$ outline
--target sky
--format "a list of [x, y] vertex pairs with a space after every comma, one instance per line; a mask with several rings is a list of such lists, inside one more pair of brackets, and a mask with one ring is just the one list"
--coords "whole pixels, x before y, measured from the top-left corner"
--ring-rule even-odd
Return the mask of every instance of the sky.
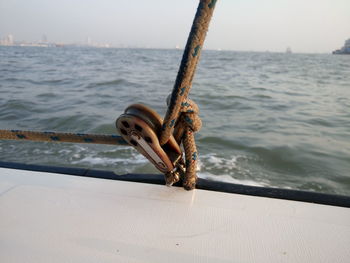
[[[88, 37], [94, 42], [103, 43], [109, 43], [116, 46], [125, 46], [156, 48], [173, 48], [177, 45], [184, 47], [199, 0], [0, 0], [0, 39], [11, 33], [15, 40], [38, 41], [45, 34], [50, 42], [79, 43], [85, 43]], [[350, 0], [218, 0], [204, 48], [211, 49], [250, 51], [270, 51], [283, 52], [290, 46], [293, 52], [310, 53], [328, 53], [341, 47], [346, 39], [350, 38]]]

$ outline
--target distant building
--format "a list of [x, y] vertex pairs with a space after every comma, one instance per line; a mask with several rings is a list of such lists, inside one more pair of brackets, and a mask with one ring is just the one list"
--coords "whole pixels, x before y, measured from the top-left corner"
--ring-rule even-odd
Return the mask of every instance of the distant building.
[[46, 35], [47, 34], [43, 34], [41, 40], [42, 43], [48, 43], [48, 39]]
[[7, 37], [8, 45], [13, 45], [14, 43], [14, 38], [12, 34], [9, 34]]
[[87, 37], [86, 40], [86, 45], [91, 46], [92, 45], [92, 41], [91, 37]]
[[53, 47], [82, 47], [86, 46], [100, 48], [109, 48], [112, 46], [108, 43], [101, 43], [93, 42], [91, 38], [89, 37], [86, 38], [86, 43], [82, 42], [83, 43], [70, 43], [72, 44], [49, 42], [48, 38], [45, 33], [42, 36], [40, 40], [32, 42], [26, 41], [14, 41], [14, 37], [11, 33], [5, 37], [0, 38], [0, 46], [11, 46], [32, 47], [46, 47], [44, 48]]
[[14, 43], [14, 38], [12, 34], [7, 35], [3, 40], [2, 38], [0, 41], [0, 45], [8, 46], [12, 46]]

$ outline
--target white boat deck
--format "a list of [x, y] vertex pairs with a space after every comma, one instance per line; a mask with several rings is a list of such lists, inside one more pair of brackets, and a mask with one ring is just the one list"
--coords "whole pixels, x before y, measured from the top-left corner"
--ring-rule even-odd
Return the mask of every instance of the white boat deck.
[[153, 262], [294, 262], [328, 262], [350, 262], [350, 209], [339, 207], [242, 195], [197, 190], [189, 192], [179, 188], [137, 183], [78, 177], [66, 175], [0, 168], [0, 262]]

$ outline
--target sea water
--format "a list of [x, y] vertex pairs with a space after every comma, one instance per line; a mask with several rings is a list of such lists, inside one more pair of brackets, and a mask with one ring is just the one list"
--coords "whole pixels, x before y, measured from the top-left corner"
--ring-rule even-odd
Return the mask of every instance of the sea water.
[[[203, 124], [202, 129], [196, 136], [200, 159], [199, 176], [215, 180], [244, 184], [305, 190], [350, 195], [350, 56], [339, 56], [327, 54], [297, 54], [219, 51], [203, 50], [191, 91], [190, 97], [198, 103]], [[115, 121], [127, 106], [133, 103], [143, 103], [150, 106], [163, 116], [166, 110], [166, 98], [172, 90], [182, 56], [182, 50], [73, 48], [9, 47], [0, 47], [0, 129], [13, 129], [112, 134], [116, 134]], [[81, 167], [114, 171], [119, 174], [132, 173], [153, 173], [157, 172], [144, 157], [130, 147], [119, 146], [11, 141], [0, 141], [0, 161], [48, 165]]]

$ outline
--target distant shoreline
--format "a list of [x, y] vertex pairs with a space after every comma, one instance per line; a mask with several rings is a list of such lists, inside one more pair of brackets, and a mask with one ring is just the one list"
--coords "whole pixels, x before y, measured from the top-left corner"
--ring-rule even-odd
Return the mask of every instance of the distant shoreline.
[[[22, 47], [27, 48], [25, 47], [34, 48], [80, 48], [103, 49], [122, 49], [149, 50], [172, 50], [181, 51], [181, 52], [185, 49], [181, 48], [167, 48], [145, 47], [118, 47], [114, 46], [106, 47], [93, 46], [73, 44], [53, 45], [39, 45], [41, 44], [35, 45], [25, 44], [19, 45], [13, 44], [15, 45], [0, 45], [0, 49], [2, 47]], [[320, 55], [330, 55], [333, 53], [323, 52], [299, 52], [287, 53], [284, 51], [272, 51], [242, 50], [220, 49], [216, 49], [204, 48], [203, 51], [206, 52], [224, 52], [255, 53], [259, 53], [284, 54], [289, 56], [292, 55], [313, 55], [311, 54]]]

